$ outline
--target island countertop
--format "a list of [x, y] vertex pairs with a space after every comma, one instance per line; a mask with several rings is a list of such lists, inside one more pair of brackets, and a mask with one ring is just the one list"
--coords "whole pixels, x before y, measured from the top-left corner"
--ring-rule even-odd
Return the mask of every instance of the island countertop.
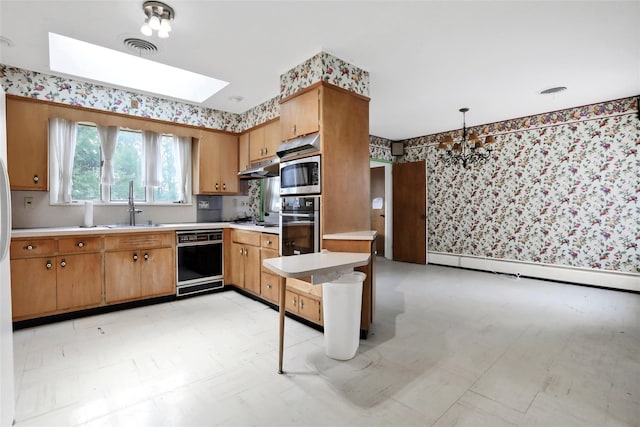
[[325, 282], [332, 274], [356, 267], [367, 265], [370, 259], [370, 253], [336, 252], [322, 251], [322, 252], [266, 259], [262, 262], [265, 267], [283, 277], [296, 278], [310, 276], [314, 277], [313, 284]]

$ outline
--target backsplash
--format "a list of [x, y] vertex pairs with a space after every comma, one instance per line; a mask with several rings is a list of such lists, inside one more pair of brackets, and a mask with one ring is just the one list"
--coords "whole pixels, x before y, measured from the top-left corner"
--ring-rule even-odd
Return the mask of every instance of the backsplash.
[[624, 272], [640, 272], [640, 208], [637, 201], [640, 190], [640, 158], [637, 151], [640, 146], [640, 121], [637, 116], [634, 97], [601, 103], [476, 127], [481, 135], [495, 134], [499, 148], [486, 163], [463, 169], [459, 166], [444, 166], [436, 146], [442, 134], [430, 135], [405, 141], [406, 153], [401, 161], [406, 162], [427, 159], [428, 251]]

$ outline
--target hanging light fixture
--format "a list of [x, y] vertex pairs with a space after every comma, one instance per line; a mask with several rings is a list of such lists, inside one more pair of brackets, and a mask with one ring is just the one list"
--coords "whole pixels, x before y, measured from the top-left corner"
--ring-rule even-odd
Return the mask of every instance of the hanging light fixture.
[[145, 1], [143, 4], [143, 10], [146, 16], [146, 18], [140, 30], [143, 35], [150, 37], [155, 29], [159, 38], [168, 38], [172, 29], [171, 22], [175, 17], [175, 12], [171, 7], [161, 2], [155, 1]]
[[466, 168], [468, 164], [480, 162], [488, 159], [495, 143], [495, 138], [491, 135], [487, 136], [483, 142], [476, 133], [468, 134], [466, 128], [465, 115], [469, 110], [467, 107], [458, 109], [463, 115], [463, 120], [462, 139], [458, 142], [454, 142], [453, 138], [450, 134], [443, 137], [438, 146], [439, 149], [444, 151], [442, 158], [446, 165], [462, 164], [463, 168]]

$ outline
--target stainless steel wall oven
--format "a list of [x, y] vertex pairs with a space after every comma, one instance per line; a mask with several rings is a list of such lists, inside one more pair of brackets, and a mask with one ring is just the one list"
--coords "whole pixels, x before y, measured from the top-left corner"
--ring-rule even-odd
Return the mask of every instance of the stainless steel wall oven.
[[297, 255], [308, 253], [319, 252], [320, 248], [320, 196], [314, 197], [281, 197], [280, 225], [280, 252], [281, 256]]
[[223, 232], [220, 228], [215, 230], [203, 230], [181, 231], [176, 232], [177, 244], [177, 255], [176, 259], [177, 271], [177, 296], [182, 296], [194, 294], [224, 287], [223, 276]]

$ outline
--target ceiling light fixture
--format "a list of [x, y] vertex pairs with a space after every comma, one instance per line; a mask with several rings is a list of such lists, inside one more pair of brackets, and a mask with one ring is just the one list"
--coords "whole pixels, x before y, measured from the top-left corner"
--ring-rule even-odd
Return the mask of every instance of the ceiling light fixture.
[[172, 29], [171, 22], [175, 17], [175, 12], [171, 7], [164, 3], [156, 1], [145, 1], [143, 4], [143, 10], [146, 16], [146, 18], [140, 30], [143, 35], [150, 37], [155, 29], [159, 38], [168, 38]]
[[469, 108], [460, 108], [459, 110], [463, 115], [462, 141], [458, 142], [454, 142], [453, 137], [449, 135], [444, 136], [438, 146], [439, 149], [444, 151], [442, 158], [445, 164], [448, 166], [456, 164], [462, 164], [463, 168], [466, 168], [468, 164], [480, 162], [488, 159], [495, 143], [495, 137], [491, 135], [487, 136], [483, 142], [476, 133], [467, 134], [465, 119], [465, 115]]

